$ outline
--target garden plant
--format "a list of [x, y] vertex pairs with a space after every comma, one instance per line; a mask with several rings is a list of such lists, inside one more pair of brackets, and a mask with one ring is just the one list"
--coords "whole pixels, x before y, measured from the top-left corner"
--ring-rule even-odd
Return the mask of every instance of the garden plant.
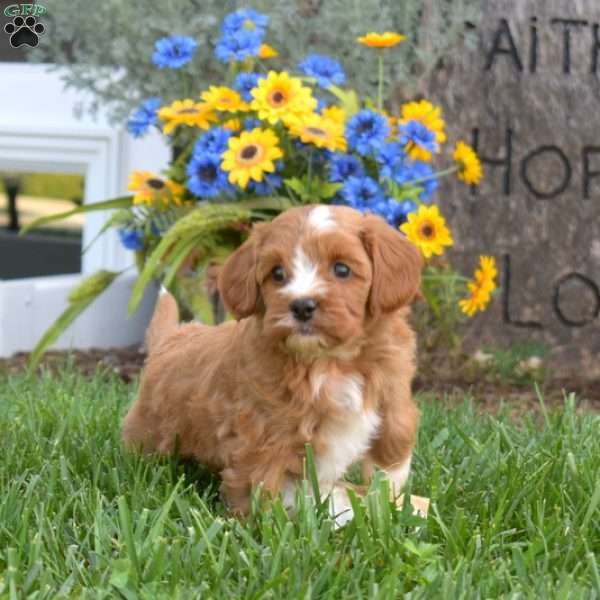
[[[225, 16], [214, 42], [214, 55], [223, 68], [219, 80], [200, 91], [186, 68], [209, 46], [189, 36], [167, 36], [156, 40], [151, 57], [155, 69], [170, 72], [170, 98], [153, 96], [144, 100], [129, 118], [128, 129], [136, 138], [157, 127], [167, 138], [173, 157], [163, 174], [141, 171], [132, 172], [128, 186], [132, 195], [81, 207], [33, 222], [29, 229], [80, 211], [117, 209], [105, 225], [118, 228], [123, 244], [135, 253], [140, 274], [132, 293], [129, 308], [135, 310], [147, 285], [156, 280], [174, 292], [186, 314], [209, 322], [220, 313], [218, 303], [208, 304], [203, 293], [206, 273], [243, 242], [253, 222], [270, 219], [291, 206], [319, 203], [341, 204], [381, 216], [420, 248], [426, 260], [439, 256], [455, 242], [446, 221], [433, 201], [440, 177], [455, 176], [467, 185], [477, 185], [483, 176], [479, 159], [471, 147], [459, 139], [449, 148], [442, 110], [424, 98], [405, 102], [393, 109], [386, 87], [386, 70], [397, 48], [408, 41], [402, 33], [365, 33], [354, 42], [376, 58], [378, 75], [370, 94], [361, 95], [348, 85], [343, 65], [333, 57], [310, 52], [290, 70], [274, 67], [279, 52], [267, 43], [269, 17], [251, 9], [240, 9]], [[441, 320], [460, 311], [470, 316], [486, 307], [495, 288], [497, 271], [494, 257], [481, 256], [473, 280], [467, 280], [447, 265], [441, 267], [430, 262], [425, 270], [423, 292], [434, 318]], [[102, 271], [90, 277], [72, 292], [68, 309], [42, 339], [33, 354], [33, 364], [62, 330], [120, 275], [116, 272]]]

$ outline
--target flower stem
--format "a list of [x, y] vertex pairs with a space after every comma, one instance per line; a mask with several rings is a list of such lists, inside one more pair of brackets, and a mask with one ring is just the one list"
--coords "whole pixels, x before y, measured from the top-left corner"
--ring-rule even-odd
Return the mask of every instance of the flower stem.
[[232, 85], [238, 72], [238, 65], [237, 61], [233, 60], [230, 60], [227, 75], [227, 82], [231, 85]]
[[379, 74], [378, 79], [378, 92], [377, 105], [379, 110], [381, 111], [383, 107], [383, 98], [384, 76], [384, 57], [383, 50], [380, 50], [378, 60], [378, 70]]
[[183, 79], [183, 97], [187, 99], [187, 98], [191, 98], [192, 89], [193, 81], [191, 74], [185, 72], [182, 73]]
[[312, 166], [313, 150], [311, 147], [308, 154], [308, 185], [312, 187], [311, 185], [312, 183]]
[[460, 166], [458, 165], [453, 166], [446, 169], [421, 178], [420, 178], [406, 182], [406, 185], [413, 185], [421, 183], [428, 181], [451, 174], [459, 170]]
[[455, 273], [451, 274], [437, 274], [423, 273], [422, 276], [423, 279], [429, 281], [444, 281], [448, 280], [454, 282], [468, 283], [470, 279], [461, 275]]

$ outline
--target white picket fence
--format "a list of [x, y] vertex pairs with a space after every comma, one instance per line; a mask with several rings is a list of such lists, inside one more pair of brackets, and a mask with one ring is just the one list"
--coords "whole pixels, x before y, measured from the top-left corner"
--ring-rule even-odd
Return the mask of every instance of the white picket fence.
[[[101, 115], [96, 121], [86, 115], [80, 120], [75, 118], [73, 110], [80, 97], [75, 91], [65, 91], [58, 72], [49, 72], [49, 66], [18, 63], [0, 63], [0, 171], [77, 173], [85, 176], [84, 202], [92, 202], [119, 196], [125, 192], [128, 173], [134, 169], [161, 170], [168, 162], [169, 152], [160, 135], [151, 135], [141, 140], [133, 140], [123, 128], [111, 126]], [[148, 292], [135, 316], [127, 318], [126, 303], [136, 275], [131, 254], [121, 246], [115, 231], [109, 231], [96, 240], [82, 258], [82, 275], [41, 277], [0, 282], [0, 358], [31, 349], [42, 334], [67, 305], [67, 294], [83, 276], [99, 269], [130, 269], [115, 282], [104, 296], [93, 303], [81, 317], [57, 341], [54, 348], [100, 348], [124, 346], [140, 342], [154, 303], [154, 293]], [[107, 218], [107, 212], [86, 214], [83, 232], [83, 248], [93, 240]], [[0, 256], [0, 261], [15, 259], [10, 256]]]

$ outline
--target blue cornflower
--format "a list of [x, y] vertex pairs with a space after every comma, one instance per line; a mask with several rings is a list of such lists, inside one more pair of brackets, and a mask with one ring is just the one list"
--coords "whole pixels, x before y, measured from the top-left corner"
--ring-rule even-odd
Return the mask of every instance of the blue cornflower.
[[247, 72], [243, 72], [238, 74], [232, 87], [239, 92], [245, 102], [249, 102], [253, 100], [251, 90], [257, 86], [260, 79], [265, 78], [265, 75], [259, 73]]
[[399, 204], [394, 198], [387, 198], [381, 197], [369, 204], [360, 205], [355, 207], [362, 212], [366, 212], [375, 214], [386, 220], [388, 224], [396, 227], [406, 221], [408, 213], [416, 209], [416, 205], [411, 201], [405, 201]]
[[403, 149], [403, 146], [397, 142], [387, 142], [382, 145], [376, 158], [380, 166], [379, 174], [383, 177], [392, 178], [394, 173], [403, 165], [407, 158], [407, 156]]
[[399, 208], [399, 212], [402, 216], [401, 217], [403, 223], [407, 220], [407, 215], [417, 210], [418, 208], [415, 202], [411, 200], [406, 200], [398, 204]]
[[253, 9], [240, 9], [231, 13], [224, 18], [221, 28], [222, 33], [226, 35], [234, 35], [243, 31], [255, 31], [264, 34], [268, 24], [269, 18]]
[[427, 180], [416, 183], [417, 186], [423, 188], [423, 190], [420, 194], [420, 199], [424, 202], [429, 202], [434, 192], [438, 186], [438, 177], [433, 177], [434, 172], [430, 164], [423, 161], [413, 161], [412, 168], [412, 180], [417, 180], [425, 178], [429, 178]]
[[118, 232], [121, 241], [124, 247], [130, 250], [142, 250], [144, 247], [143, 238], [143, 234], [141, 231], [133, 229], [119, 229]]
[[228, 141], [232, 134], [231, 130], [226, 129], [222, 127], [215, 127], [208, 130], [207, 132], [200, 136], [193, 148], [193, 154], [197, 154], [199, 155], [208, 153], [220, 155], [228, 148]]
[[356, 157], [351, 155], [340, 153], [333, 153], [330, 159], [330, 174], [329, 179], [333, 182], [343, 182], [352, 177], [362, 177], [364, 174], [364, 168], [362, 162]]
[[340, 85], [344, 83], [345, 79], [345, 75], [340, 63], [336, 60], [327, 56], [316, 54], [310, 54], [298, 66], [299, 71], [307, 76], [316, 78], [318, 85], [324, 88], [328, 88], [332, 85]]
[[263, 123], [259, 119], [251, 117], [249, 117], [243, 120], [243, 128], [246, 130], [251, 130], [257, 128], [261, 128], [263, 127]]
[[179, 69], [190, 61], [199, 44], [194, 39], [188, 36], [172, 36], [161, 38], [155, 42], [155, 51], [152, 56], [153, 63], [160, 68], [166, 68]]
[[390, 200], [386, 198], [382, 198], [370, 206], [366, 207], [368, 211], [378, 215], [385, 219], [386, 221], [390, 222], [392, 215], [393, 208]]
[[395, 171], [391, 174], [394, 181], [400, 185], [410, 184], [414, 181], [424, 178], [432, 178], [414, 184], [424, 189], [420, 195], [420, 199], [425, 202], [429, 201], [431, 196], [438, 186], [438, 179], [431, 176], [434, 174], [432, 167], [428, 163], [421, 161], [414, 161], [406, 160], [397, 165]]
[[281, 187], [283, 180], [281, 176], [274, 174], [266, 174], [261, 182], [251, 181], [248, 186], [248, 189], [260, 196], [269, 196], [274, 194], [277, 189]]
[[262, 35], [256, 32], [242, 30], [234, 34], [226, 34], [220, 37], [216, 44], [215, 55], [220, 62], [228, 63], [232, 61], [242, 61], [249, 57], [258, 55], [262, 39]]
[[248, 190], [255, 193], [260, 196], [266, 196], [273, 195], [277, 189], [281, 187], [283, 183], [283, 179], [280, 175], [276, 174], [281, 171], [284, 165], [283, 161], [280, 160], [275, 162], [275, 173], [264, 173], [263, 180], [259, 182], [251, 180], [248, 185]]
[[388, 205], [387, 213], [383, 215], [389, 224], [397, 227], [402, 223], [406, 222], [408, 213], [416, 210], [417, 206], [413, 201], [407, 200], [399, 202], [392, 198], [387, 199]]
[[157, 97], [151, 97], [141, 104], [133, 113], [127, 123], [127, 130], [136, 138], [143, 136], [152, 125], [158, 125], [157, 109], [162, 105], [162, 100]]
[[437, 152], [439, 147], [436, 141], [436, 134], [420, 122], [415, 120], [411, 120], [406, 123], [399, 126], [399, 140], [402, 145], [413, 144], [430, 152]]
[[320, 114], [321, 114], [323, 110], [329, 106], [328, 102], [324, 99], [318, 97], [316, 98], [317, 102], [316, 112]]
[[220, 168], [221, 158], [218, 154], [210, 153], [203, 154], [194, 154], [187, 166], [187, 173], [189, 178], [186, 185], [193, 195], [202, 198], [211, 198], [219, 195], [232, 189], [227, 178], [227, 173]]
[[361, 154], [366, 155], [373, 151], [378, 151], [390, 133], [390, 128], [387, 119], [383, 116], [369, 109], [364, 109], [359, 112], [350, 119], [346, 126], [346, 136], [349, 148], [357, 150]]
[[383, 198], [383, 192], [375, 180], [367, 176], [363, 177], [350, 177], [345, 183], [341, 192], [347, 204], [360, 210], [379, 201]]

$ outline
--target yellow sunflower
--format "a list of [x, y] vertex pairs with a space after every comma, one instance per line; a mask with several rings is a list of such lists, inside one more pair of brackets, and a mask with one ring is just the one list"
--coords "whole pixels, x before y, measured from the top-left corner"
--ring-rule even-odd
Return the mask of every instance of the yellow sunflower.
[[492, 292], [497, 288], [496, 284], [497, 270], [495, 258], [486, 256], [480, 256], [480, 261], [479, 268], [475, 272], [473, 280], [467, 283], [467, 287], [470, 293], [469, 297], [459, 301], [459, 305], [463, 313], [472, 316], [479, 310], [484, 311], [490, 301]]
[[341, 124], [344, 125], [347, 117], [346, 112], [344, 109], [335, 105], [331, 105], [322, 109], [321, 114], [323, 117]]
[[267, 77], [259, 80], [257, 87], [250, 92], [254, 98], [250, 107], [258, 112], [258, 117], [274, 124], [281, 120], [285, 121], [295, 117], [310, 114], [316, 109], [317, 101], [313, 98], [311, 89], [302, 85], [301, 79], [290, 76], [287, 72], [278, 73], [270, 70]]
[[274, 161], [283, 157], [283, 153], [278, 145], [279, 140], [273, 131], [269, 129], [256, 128], [251, 131], [243, 131], [239, 137], [231, 137], [228, 142], [228, 150], [223, 153], [221, 166], [223, 170], [229, 172], [229, 181], [233, 184], [237, 184], [242, 188], [246, 188], [250, 180], [261, 182], [265, 172], [271, 173], [275, 171]]
[[202, 129], [209, 129], [210, 123], [217, 120], [211, 106], [205, 103], [197, 102], [191, 99], [175, 100], [171, 105], [161, 108], [158, 112], [158, 118], [165, 122], [164, 129], [164, 133], [168, 135], [179, 125], [198, 127]]
[[403, 35], [392, 32], [379, 33], [371, 32], [364, 36], [357, 38], [357, 41], [365, 46], [379, 48], [385, 48], [394, 46], [400, 43], [407, 38]]
[[163, 179], [154, 173], [147, 171], [133, 171], [130, 175], [128, 186], [128, 190], [135, 192], [133, 199], [133, 204], [146, 204], [150, 206], [157, 206], [161, 208], [165, 208], [172, 204], [179, 205], [183, 204], [183, 197], [185, 193], [185, 188], [173, 181]]
[[242, 124], [239, 118], [231, 118], [224, 122], [223, 125], [224, 128], [227, 129], [234, 131], [238, 131], [242, 129]]
[[414, 212], [408, 214], [408, 221], [400, 227], [401, 231], [406, 234], [407, 238], [421, 249], [424, 256], [429, 259], [433, 254], [438, 255], [443, 254], [445, 246], [451, 246], [454, 242], [450, 232], [446, 225], [444, 217], [440, 213], [438, 207], [434, 205], [430, 206], [421, 205], [416, 213]]
[[454, 160], [459, 164], [460, 168], [457, 175], [460, 180], [468, 184], [476, 185], [480, 183], [483, 175], [481, 163], [477, 155], [471, 146], [462, 141], [458, 141], [453, 155]]
[[268, 44], [262, 43], [259, 49], [258, 57], [261, 59], [266, 59], [278, 57], [279, 55], [278, 51], [274, 48]]
[[289, 128], [292, 135], [299, 137], [302, 142], [308, 144], [312, 144], [320, 148], [325, 148], [331, 151], [346, 151], [347, 147], [346, 140], [344, 136], [344, 125], [331, 119], [326, 118], [318, 114], [314, 113], [305, 117], [294, 119], [288, 123]]
[[249, 106], [242, 99], [238, 92], [226, 86], [210, 86], [208, 90], [202, 93], [201, 98], [207, 105], [216, 110], [221, 111], [228, 111], [232, 112], [248, 110]]
[[[447, 139], [445, 132], [445, 122], [442, 116], [440, 108], [425, 100], [406, 103], [402, 107], [401, 116], [398, 122], [400, 125], [405, 124], [412, 120], [418, 121], [435, 134], [435, 140], [438, 146], [444, 143]], [[411, 158], [415, 160], [431, 161], [432, 153], [425, 149], [416, 145], [412, 144], [408, 151]]]

